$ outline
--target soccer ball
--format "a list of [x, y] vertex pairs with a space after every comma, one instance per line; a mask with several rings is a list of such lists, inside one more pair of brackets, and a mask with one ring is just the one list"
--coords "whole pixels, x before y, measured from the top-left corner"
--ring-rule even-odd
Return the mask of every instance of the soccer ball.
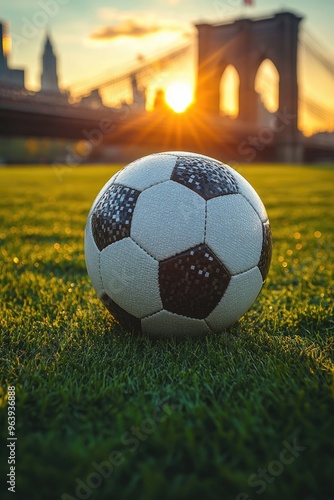
[[216, 160], [203, 155], [184, 152], [167, 152], [147, 156], [132, 162], [113, 176], [102, 189], [95, 200], [88, 216], [85, 234], [85, 256], [88, 273], [98, 296], [115, 319], [127, 330], [142, 332], [152, 336], [162, 336], [190, 334], [197, 335], [221, 331], [235, 323], [251, 306], [260, 292], [268, 272], [271, 258], [271, 232], [268, 217], [262, 201], [248, 182], [232, 168]]

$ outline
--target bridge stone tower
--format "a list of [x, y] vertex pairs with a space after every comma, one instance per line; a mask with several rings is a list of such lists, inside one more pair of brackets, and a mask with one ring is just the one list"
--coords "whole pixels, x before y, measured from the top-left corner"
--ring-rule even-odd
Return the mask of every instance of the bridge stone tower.
[[240, 77], [239, 100], [239, 121], [250, 127], [256, 128], [257, 118], [257, 95], [254, 88], [256, 73], [262, 61], [267, 58], [273, 62], [279, 74], [279, 102], [278, 117], [284, 117], [279, 128], [278, 145], [277, 151], [278, 159], [286, 161], [300, 161], [301, 147], [297, 144], [299, 133], [297, 126], [298, 106], [297, 62], [298, 30], [301, 18], [292, 13], [286, 12], [280, 12], [271, 17], [260, 19], [239, 19], [234, 22], [220, 25], [200, 24], [196, 25], [198, 32], [198, 67], [196, 101], [196, 105], [201, 112], [218, 115], [219, 111], [221, 77], [226, 67], [231, 63], [236, 69]]

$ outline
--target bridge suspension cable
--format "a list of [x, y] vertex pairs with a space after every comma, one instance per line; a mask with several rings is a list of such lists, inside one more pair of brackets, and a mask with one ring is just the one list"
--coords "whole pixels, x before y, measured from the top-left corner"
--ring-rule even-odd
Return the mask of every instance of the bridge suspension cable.
[[299, 102], [303, 104], [307, 110], [308, 111], [319, 118], [328, 121], [332, 121], [334, 125], [334, 110], [332, 111], [323, 107], [320, 104], [309, 97], [308, 96], [304, 96], [299, 99]]
[[[74, 84], [71, 88], [72, 94], [76, 97], [82, 97], [97, 89], [103, 89], [126, 84], [134, 74], [138, 78], [142, 78], [153, 73], [158, 73], [162, 71], [171, 64], [183, 57], [194, 47], [195, 37], [191, 37], [194, 38], [189, 42], [172, 50], [158, 54], [156, 54], [148, 60], [142, 56], [141, 57], [142, 61], [136, 64], [129, 66], [129, 65], [112, 77], [96, 79], [90, 82]], [[111, 74], [114, 70], [110, 70]]]
[[[311, 115], [317, 124], [311, 127], [307, 126], [310, 130], [317, 131], [319, 128], [334, 129], [334, 101], [332, 97], [334, 94], [334, 55], [309, 29], [303, 28], [300, 34], [300, 49], [301, 47], [299, 72], [302, 76], [299, 95], [299, 102], [303, 117], [302, 120], [305, 124], [311, 123], [306, 115]], [[319, 88], [319, 81], [323, 92], [315, 94], [314, 90]]]
[[325, 69], [330, 72], [331, 75], [334, 76], [334, 57], [331, 53], [330, 55], [329, 52], [314, 36], [309, 30], [305, 28], [301, 30], [301, 34], [300, 41], [305, 47], [313, 57], [315, 57], [318, 62], [320, 62]]

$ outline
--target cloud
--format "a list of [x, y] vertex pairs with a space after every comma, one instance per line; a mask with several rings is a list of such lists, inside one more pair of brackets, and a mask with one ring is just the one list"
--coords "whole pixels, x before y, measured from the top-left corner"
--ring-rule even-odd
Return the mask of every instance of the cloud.
[[90, 38], [97, 40], [105, 39], [112, 39], [122, 37], [141, 37], [153, 34], [162, 30], [166, 28], [161, 26], [157, 24], [145, 24], [137, 20], [132, 19], [128, 19], [123, 21], [116, 25], [107, 26], [98, 28], [90, 34]]
[[177, 21], [164, 19], [164, 20], [159, 19], [150, 12], [142, 11], [122, 11], [112, 8], [102, 8], [98, 10], [98, 16], [111, 21], [110, 25], [97, 27], [90, 35], [90, 40], [101, 41], [111, 40], [122, 37], [133, 38], [140, 38], [166, 31], [183, 33], [189, 31], [189, 27], [188, 23], [181, 23]]

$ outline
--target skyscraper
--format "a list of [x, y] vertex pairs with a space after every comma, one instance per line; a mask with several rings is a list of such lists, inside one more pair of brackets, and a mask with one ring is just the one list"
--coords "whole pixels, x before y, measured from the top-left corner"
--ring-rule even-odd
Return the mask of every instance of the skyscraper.
[[9, 68], [7, 59], [10, 51], [11, 46], [11, 42], [9, 32], [8, 24], [2, 20], [0, 23], [0, 85], [15, 87], [20, 89], [24, 88], [24, 70], [13, 69]]
[[0, 22], [0, 76], [6, 69], [7, 71], [7, 56], [9, 51], [10, 41], [8, 31], [8, 24], [5, 22]]
[[58, 85], [57, 64], [56, 56], [53, 50], [49, 35], [46, 33], [46, 38], [42, 60], [41, 88], [41, 91], [45, 91], [57, 93], [60, 93]]

